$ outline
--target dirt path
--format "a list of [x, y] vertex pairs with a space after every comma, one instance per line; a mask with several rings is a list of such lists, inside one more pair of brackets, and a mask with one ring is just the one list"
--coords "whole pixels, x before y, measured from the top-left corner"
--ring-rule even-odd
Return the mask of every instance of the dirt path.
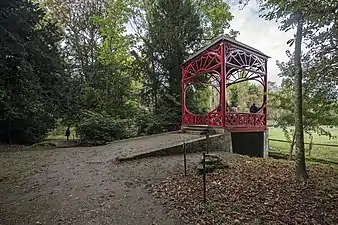
[[[152, 197], [147, 191], [147, 187], [153, 183], [162, 180], [171, 173], [183, 171], [182, 156], [174, 156], [148, 159], [120, 164], [108, 160], [117, 154], [119, 148], [113, 145], [101, 146], [103, 147], [58, 149], [42, 151], [32, 151], [16, 153], [1, 153], [1, 164], [3, 168], [7, 168], [7, 173], [3, 176], [0, 186], [0, 224], [26, 225], [33, 224], [79, 224], [83, 225], [96, 224], [117, 224], [121, 225], [128, 224], [138, 225], [163, 224], [182, 224], [174, 212], [170, 212], [161, 206], [159, 200]], [[200, 154], [189, 155], [189, 165], [195, 164], [200, 158]], [[9, 173], [10, 168], [21, 165], [26, 165], [13, 173]]]

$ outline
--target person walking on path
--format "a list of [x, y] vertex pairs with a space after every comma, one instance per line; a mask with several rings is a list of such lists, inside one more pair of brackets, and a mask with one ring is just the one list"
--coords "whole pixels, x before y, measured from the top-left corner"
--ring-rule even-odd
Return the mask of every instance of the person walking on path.
[[65, 135], [67, 138], [67, 140], [69, 140], [70, 132], [70, 127], [69, 125], [66, 131]]

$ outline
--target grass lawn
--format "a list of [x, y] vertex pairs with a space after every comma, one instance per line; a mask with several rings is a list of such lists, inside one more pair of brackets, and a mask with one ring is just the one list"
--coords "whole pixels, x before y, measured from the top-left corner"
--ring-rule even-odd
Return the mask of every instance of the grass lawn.
[[[336, 147], [318, 146], [314, 145], [311, 152], [311, 156], [308, 155], [308, 157], [312, 157], [322, 159], [336, 161], [338, 162], [338, 147]], [[313, 143], [319, 144], [323, 144], [338, 145], [338, 140], [337, 138], [329, 140], [330, 139], [326, 136], [322, 136], [314, 135]], [[269, 144], [271, 148], [277, 149], [284, 153], [288, 153], [290, 147], [289, 143], [278, 142], [269, 140]], [[282, 129], [278, 128], [270, 127], [269, 130], [269, 139], [273, 139], [286, 140], [283, 132]], [[326, 128], [334, 135], [338, 136], [338, 127], [334, 127], [336, 128]], [[309, 139], [307, 135], [305, 137], [305, 142], [309, 142]], [[308, 150], [309, 146], [305, 145], [306, 150]]]

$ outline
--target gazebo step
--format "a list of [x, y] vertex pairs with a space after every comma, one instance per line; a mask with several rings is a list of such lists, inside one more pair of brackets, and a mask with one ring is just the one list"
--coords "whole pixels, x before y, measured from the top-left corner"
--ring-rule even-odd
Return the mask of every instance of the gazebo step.
[[194, 134], [198, 134], [199, 135], [207, 133], [212, 134], [220, 134], [224, 133], [224, 129], [222, 128], [214, 127], [199, 125], [191, 125], [189, 126], [182, 126], [182, 131], [186, 133]]

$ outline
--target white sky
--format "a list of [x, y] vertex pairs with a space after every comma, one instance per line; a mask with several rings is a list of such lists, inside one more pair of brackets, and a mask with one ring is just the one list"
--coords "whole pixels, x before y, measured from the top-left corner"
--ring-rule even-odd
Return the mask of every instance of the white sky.
[[[240, 10], [238, 5], [230, 3], [231, 7], [231, 12], [235, 18], [230, 22], [232, 29], [240, 31], [240, 34], [236, 40], [253, 47], [261, 51], [267, 55], [271, 57], [268, 62], [268, 80], [276, 82], [280, 85], [281, 79], [278, 75], [279, 70], [276, 64], [277, 59], [282, 62], [288, 60], [285, 51], [289, 48], [286, 43], [289, 39], [293, 38], [294, 30], [290, 30], [289, 32], [283, 32], [278, 30], [279, 24], [274, 21], [267, 21], [261, 18], [259, 18], [258, 13], [259, 8], [258, 7], [255, 0], [251, 0], [249, 4], [244, 9]], [[233, 2], [237, 0], [228, 0], [228, 2]]]

